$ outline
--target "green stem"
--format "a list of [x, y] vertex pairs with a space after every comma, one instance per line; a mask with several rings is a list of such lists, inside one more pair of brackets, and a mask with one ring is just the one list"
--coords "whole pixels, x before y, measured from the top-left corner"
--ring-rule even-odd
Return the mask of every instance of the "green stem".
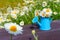
[[38, 38], [34, 33], [33, 35], [35, 40], [38, 40]]
[[26, 14], [24, 17], [26, 21], [27, 25], [28, 24], [28, 20], [26, 16]]
[[10, 40], [12, 40], [12, 34], [10, 34]]

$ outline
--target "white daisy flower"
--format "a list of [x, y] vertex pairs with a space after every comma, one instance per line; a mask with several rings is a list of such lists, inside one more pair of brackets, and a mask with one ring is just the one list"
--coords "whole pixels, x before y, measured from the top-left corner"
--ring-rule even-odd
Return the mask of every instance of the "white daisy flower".
[[45, 14], [42, 10], [39, 15], [42, 17], [45, 17]]
[[15, 14], [11, 14], [11, 17], [15, 19], [17, 18], [17, 15]]
[[25, 0], [22, 0], [27, 4], [29, 4], [29, 1]]
[[29, 1], [25, 1], [26, 4], [29, 4]]
[[25, 14], [25, 12], [21, 11], [20, 16], [26, 15]]
[[60, 0], [56, 0], [53, 2], [55, 2], [59, 3], [60, 1]]
[[44, 8], [43, 11], [44, 12], [50, 15], [52, 14], [52, 10], [49, 8]]
[[22, 27], [24, 25], [24, 21], [21, 21], [20, 24]]
[[7, 9], [7, 13], [11, 13], [12, 9], [12, 7], [10, 5]]
[[18, 35], [18, 34], [22, 34], [23, 29], [22, 31], [23, 28], [15, 23], [6, 23], [5, 25], [4, 23], [5, 30], [8, 31], [9, 34]]
[[34, 1], [33, 0], [29, 0], [29, 3], [34, 3]]
[[29, 7], [29, 11], [32, 11], [32, 7]]
[[39, 10], [35, 10], [35, 16], [38, 16], [39, 14]]
[[44, 1], [42, 4], [42, 8], [43, 7], [47, 6], [47, 2]]
[[23, 9], [23, 11], [28, 12], [28, 10], [29, 10], [27, 6], [24, 6]]
[[49, 17], [52, 16], [46, 13], [45, 16], [45, 17]]
[[7, 17], [9, 14], [10, 13], [4, 13], [3, 16], [0, 16], [3, 18], [3, 22], [6, 21]]
[[35, 5], [34, 4], [30, 4], [30, 7], [34, 7]]
[[26, 4], [33, 3], [35, 2], [32, 0], [23, 0]]
[[11, 13], [12, 14], [16, 14], [16, 10], [12, 10]]
[[0, 16], [0, 23], [4, 22], [4, 20], [2, 16]]
[[11, 14], [18, 14], [19, 12], [19, 10], [17, 9], [15, 9], [11, 11]]
[[52, 14], [56, 15], [59, 13], [55, 12]]
[[32, 7], [35, 5], [31, 4], [29, 6], [29, 11], [32, 11]]
[[16, 9], [16, 13], [19, 13], [19, 11], [20, 10]]

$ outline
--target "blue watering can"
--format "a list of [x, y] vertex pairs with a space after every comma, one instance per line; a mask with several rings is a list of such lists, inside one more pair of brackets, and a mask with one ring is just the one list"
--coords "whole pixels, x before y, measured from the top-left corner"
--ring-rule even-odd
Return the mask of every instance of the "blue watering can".
[[51, 29], [50, 25], [52, 20], [51, 19], [47, 17], [48, 18], [44, 17], [40, 17], [40, 23], [38, 20], [38, 16], [35, 16], [32, 21], [32, 23], [37, 23], [35, 24], [39, 25], [39, 29], [42, 30], [50, 30]]

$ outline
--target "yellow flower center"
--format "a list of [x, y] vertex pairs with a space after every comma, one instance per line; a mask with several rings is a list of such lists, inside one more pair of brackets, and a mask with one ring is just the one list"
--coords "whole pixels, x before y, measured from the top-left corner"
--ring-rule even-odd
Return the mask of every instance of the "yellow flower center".
[[0, 21], [2, 21], [2, 18], [0, 18]]
[[47, 8], [46, 12], [50, 12], [49, 8], [48, 10]]
[[16, 14], [16, 11], [13, 11], [15, 12], [11, 12], [14, 14]]
[[38, 16], [38, 12], [37, 11], [36, 16]]
[[16, 12], [13, 13], [16, 14]]
[[17, 16], [13, 16], [13, 18], [17, 18]]
[[42, 12], [42, 16], [45, 16], [44, 12], [43, 14]]
[[35, 3], [33, 1], [29, 1], [31, 3]]
[[48, 15], [50, 14], [46, 14], [46, 17], [50, 16]]
[[10, 29], [10, 31], [14, 32], [18, 31], [17, 30], [16, 26], [11, 26]]

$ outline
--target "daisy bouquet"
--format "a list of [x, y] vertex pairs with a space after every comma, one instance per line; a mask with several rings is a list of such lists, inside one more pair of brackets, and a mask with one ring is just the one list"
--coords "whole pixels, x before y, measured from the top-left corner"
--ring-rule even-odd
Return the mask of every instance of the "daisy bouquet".
[[[52, 20], [56, 20], [56, 18], [59, 19], [59, 17], [58, 17], [60, 15], [59, 13], [59, 11], [57, 13], [56, 10], [58, 10], [57, 7], [59, 5], [59, 2], [54, 2], [54, 1], [51, 1], [49, 0], [49, 1], [43, 1], [41, 5], [42, 5], [42, 7], [39, 6], [37, 6], [38, 7], [38, 10], [35, 10], [35, 17], [33, 18], [32, 23], [36, 23], [37, 25], [39, 25], [39, 28], [40, 30], [50, 30], [51, 28], [50, 25]], [[39, 5], [39, 3], [37, 5]], [[55, 17], [57, 17], [55, 18]], [[39, 19], [39, 18], [41, 18]], [[52, 3], [53, 2], [53, 3]]]

